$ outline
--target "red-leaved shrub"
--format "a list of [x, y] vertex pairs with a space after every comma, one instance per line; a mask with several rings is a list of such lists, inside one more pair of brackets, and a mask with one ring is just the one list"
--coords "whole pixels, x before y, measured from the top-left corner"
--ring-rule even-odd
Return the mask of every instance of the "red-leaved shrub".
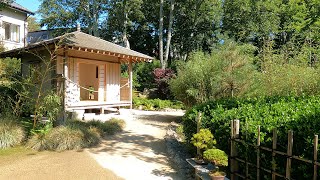
[[158, 97], [161, 99], [170, 99], [171, 97], [171, 95], [169, 87], [169, 80], [175, 76], [175, 74], [173, 70], [171, 69], [166, 69], [156, 68], [153, 72], [155, 85], [156, 85]]

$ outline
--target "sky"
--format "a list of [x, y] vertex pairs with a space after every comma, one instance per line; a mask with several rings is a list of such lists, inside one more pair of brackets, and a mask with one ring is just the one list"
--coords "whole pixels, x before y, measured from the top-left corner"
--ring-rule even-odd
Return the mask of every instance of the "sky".
[[[19, 4], [33, 12], [36, 12], [37, 11], [40, 4], [40, 1], [38, 0], [15, 0], [15, 2]], [[35, 16], [37, 19], [38, 21], [40, 18], [40, 16], [36, 14]]]

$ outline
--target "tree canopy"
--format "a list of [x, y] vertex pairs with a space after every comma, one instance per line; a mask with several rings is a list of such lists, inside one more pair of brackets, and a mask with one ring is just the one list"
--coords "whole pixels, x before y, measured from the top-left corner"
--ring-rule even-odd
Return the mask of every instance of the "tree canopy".
[[158, 26], [162, 15], [159, 12], [161, 1], [145, 0], [111, 0], [107, 1], [97, 0], [42, 0], [39, 12], [42, 17], [41, 24], [53, 28], [71, 28], [80, 23], [84, 30], [91, 34], [153, 56], [160, 57], [159, 34], [161, 29], [164, 48], [169, 50], [168, 56], [169, 66], [173, 61], [180, 60], [186, 61], [188, 56], [194, 51], [200, 50], [206, 52], [210, 52], [225, 40], [230, 38], [239, 43], [249, 43], [257, 47], [257, 55], [262, 52], [266, 54], [266, 45], [273, 54], [286, 53], [285, 62], [297, 56], [308, 58], [304, 62], [310, 64], [318, 61], [320, 36], [320, 0], [275, 0], [271, 1], [259, 0], [254, 1], [246, 0], [163, 0], [163, 27]]

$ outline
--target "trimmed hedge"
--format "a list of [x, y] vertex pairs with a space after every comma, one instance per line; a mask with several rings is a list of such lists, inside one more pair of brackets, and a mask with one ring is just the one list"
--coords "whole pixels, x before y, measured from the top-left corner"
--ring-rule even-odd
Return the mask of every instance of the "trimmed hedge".
[[[184, 132], [186, 136], [186, 140], [190, 142], [192, 136], [196, 131], [196, 124], [195, 119], [199, 111], [203, 112], [202, 124], [202, 128], [209, 128], [213, 134], [217, 141], [217, 147], [227, 152], [230, 152], [228, 148], [230, 133], [230, 121], [236, 119], [240, 119], [240, 135], [244, 140], [246, 137], [248, 142], [256, 143], [257, 131], [257, 126], [261, 124], [261, 143], [265, 146], [272, 147], [272, 129], [277, 127], [278, 133], [278, 145], [277, 149], [286, 153], [287, 139], [287, 134], [288, 130], [293, 130], [294, 134], [294, 141], [293, 154], [309, 159], [313, 158], [313, 138], [315, 134], [320, 134], [320, 96], [304, 96], [302, 97], [271, 97], [251, 99], [234, 99], [214, 101], [206, 103], [196, 106], [188, 111], [183, 118]], [[308, 172], [308, 167], [300, 164], [295, 166], [293, 173], [297, 179], [309, 179], [312, 172]], [[251, 157], [254, 163], [255, 149], [251, 147], [251, 151], [246, 152], [244, 147], [239, 146], [241, 155], [247, 154]], [[267, 168], [272, 166], [270, 154], [265, 153], [265, 161], [263, 165]], [[284, 172], [283, 160], [279, 157], [277, 166], [279, 173]], [[246, 131], [246, 122], [248, 128]]]
[[139, 108], [140, 106], [145, 110], [162, 110], [166, 108], [177, 109], [184, 109], [184, 106], [182, 102], [178, 101], [169, 100], [153, 99], [142, 98], [138, 97], [134, 97], [133, 100], [133, 104], [135, 108]]

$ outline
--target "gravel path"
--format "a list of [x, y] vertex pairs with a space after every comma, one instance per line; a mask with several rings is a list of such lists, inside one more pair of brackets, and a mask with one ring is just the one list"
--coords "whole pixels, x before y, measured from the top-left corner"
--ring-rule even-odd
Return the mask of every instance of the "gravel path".
[[97, 164], [95, 160], [90, 157], [86, 152], [69, 151], [61, 152], [62, 153], [54, 152], [50, 152], [46, 151], [44, 152], [29, 153], [22, 155], [16, 156], [3, 158], [3, 160], [0, 156], [0, 179], [3, 180], [55, 180], [59, 179], [64, 180], [86, 180], [90, 179], [95, 180], [118, 180], [122, 179], [117, 176], [112, 172], [103, 168]]
[[166, 132], [166, 128], [170, 122], [179, 120], [183, 114], [183, 111], [175, 112], [153, 112], [133, 110], [122, 110], [119, 117], [125, 120], [127, 125], [123, 133], [110, 137], [102, 142], [97, 148], [91, 148], [86, 150], [101, 166], [114, 172], [118, 176], [128, 180], [132, 180], [145, 179], [143, 180], [170, 179], [178, 180], [180, 179], [177, 172], [172, 167], [166, 153], [166, 146], [164, 138]]

